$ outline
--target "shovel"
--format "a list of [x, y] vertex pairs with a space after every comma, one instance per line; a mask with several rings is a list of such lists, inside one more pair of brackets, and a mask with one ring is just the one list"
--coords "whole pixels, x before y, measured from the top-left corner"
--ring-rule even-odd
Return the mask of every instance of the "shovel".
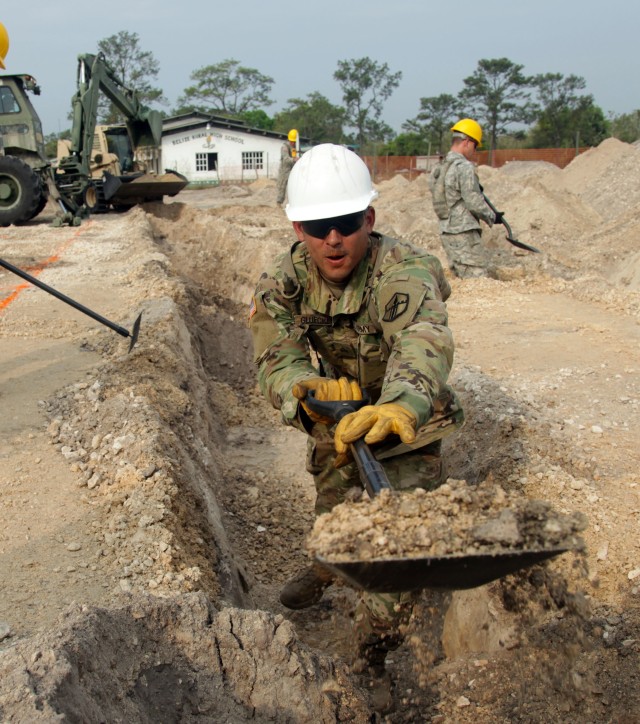
[[100, 315], [41, 281], [3, 259], [0, 259], [0, 266], [28, 281], [34, 285], [40, 288], [102, 324], [112, 329], [122, 336], [131, 338], [128, 352], [130, 352], [137, 341], [138, 337], [142, 314], [139, 315], [135, 321], [131, 332]]
[[[537, 253], [540, 253], [540, 250], [532, 246], [513, 238], [513, 234], [510, 226], [503, 217], [500, 223], [505, 227], [507, 233], [506, 240], [513, 245], [522, 249]], [[495, 207], [483, 192], [483, 196], [487, 204], [495, 214], [499, 213]]]
[[[463, 590], [478, 587], [539, 562], [552, 558], [567, 551], [568, 547], [557, 547], [552, 549], [507, 551], [494, 554], [449, 555], [436, 557], [375, 559], [334, 563], [318, 555], [317, 562], [356, 587], [371, 592], [384, 593], [428, 589], [443, 591]], [[352, 443], [350, 447], [359, 471], [361, 481], [371, 499], [383, 489], [392, 487], [381, 464], [377, 460], [362, 438]], [[310, 390], [305, 401], [311, 410], [336, 421], [365, 405], [368, 401], [318, 401]]]

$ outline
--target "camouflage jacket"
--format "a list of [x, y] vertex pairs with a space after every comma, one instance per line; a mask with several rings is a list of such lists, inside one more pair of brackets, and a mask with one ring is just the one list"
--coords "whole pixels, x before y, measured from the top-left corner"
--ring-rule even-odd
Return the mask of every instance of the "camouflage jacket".
[[416, 442], [408, 446], [395, 443], [384, 457], [423, 446], [452, 432], [463, 423], [463, 413], [454, 392], [446, 383], [453, 361], [454, 348], [445, 303], [451, 291], [439, 260], [425, 251], [406, 243], [373, 233], [370, 237], [369, 250], [356, 269], [339, 299], [335, 298], [312, 262], [304, 243], [297, 242], [289, 252], [278, 257], [272, 269], [261, 277], [252, 301], [249, 316], [260, 387], [263, 393], [282, 414], [285, 423], [305, 429], [298, 414], [298, 400], [291, 394], [295, 382], [320, 374], [314, 360], [318, 358], [324, 375], [334, 378], [346, 376], [356, 380], [369, 394], [373, 403], [398, 402], [415, 414], [419, 428]]
[[484, 199], [477, 176], [475, 166], [462, 155], [456, 152], [450, 151], [445, 159], [444, 164], [451, 162], [445, 176], [444, 187], [446, 202], [449, 209], [449, 218], [440, 221], [440, 233], [456, 234], [471, 230], [477, 230], [481, 229], [479, 221], [483, 220], [491, 227], [495, 220], [495, 215]]

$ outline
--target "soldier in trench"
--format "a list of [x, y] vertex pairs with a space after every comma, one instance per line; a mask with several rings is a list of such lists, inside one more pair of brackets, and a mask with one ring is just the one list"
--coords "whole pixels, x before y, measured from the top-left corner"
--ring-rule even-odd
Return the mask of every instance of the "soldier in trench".
[[[357, 467], [349, 455], [349, 444], [362, 436], [373, 448], [394, 489], [435, 488], [447, 479], [441, 453], [441, 440], [463, 424], [463, 411], [447, 380], [452, 365], [454, 348], [445, 303], [451, 291], [439, 260], [422, 249], [373, 231], [376, 215], [372, 203], [377, 196], [367, 167], [356, 154], [342, 146], [322, 144], [303, 154], [289, 176], [287, 214], [297, 238], [290, 250], [279, 256], [260, 279], [250, 305], [249, 318], [260, 387], [266, 398], [282, 413], [282, 421], [308, 434], [307, 470], [313, 475], [317, 493], [315, 512], [321, 515], [362, 489]], [[382, 675], [386, 653], [402, 643], [401, 628], [411, 612], [414, 593], [402, 592], [387, 594], [362, 593], [353, 619], [359, 667]], [[281, 603], [290, 609], [301, 609], [318, 603], [334, 578], [317, 563], [307, 567], [285, 585], [280, 594]], [[305, 400], [311, 389], [319, 400], [361, 399], [365, 391], [371, 403], [343, 418], [338, 424], [311, 411]]]

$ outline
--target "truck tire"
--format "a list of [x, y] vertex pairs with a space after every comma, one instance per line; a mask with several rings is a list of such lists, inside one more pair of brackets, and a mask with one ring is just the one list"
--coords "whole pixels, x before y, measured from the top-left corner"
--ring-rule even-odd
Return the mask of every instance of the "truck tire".
[[24, 223], [35, 216], [42, 201], [43, 194], [41, 182], [39, 177], [30, 166], [17, 157], [7, 156], [0, 156], [0, 226]]
[[44, 186], [41, 193], [41, 199], [38, 205], [33, 214], [30, 218], [35, 218], [43, 211], [47, 204], [49, 199], [49, 192], [48, 187]]

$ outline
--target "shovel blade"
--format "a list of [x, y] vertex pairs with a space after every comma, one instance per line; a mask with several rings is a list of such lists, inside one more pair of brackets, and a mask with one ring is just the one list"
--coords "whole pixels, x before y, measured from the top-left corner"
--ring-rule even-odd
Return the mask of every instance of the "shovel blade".
[[450, 556], [423, 558], [376, 559], [364, 561], [331, 562], [321, 557], [316, 557], [318, 562], [355, 587], [369, 592], [382, 593], [428, 589], [442, 591], [464, 590], [481, 586], [509, 574], [564, 553], [568, 548], [545, 549], [547, 550], [507, 552], [493, 555], [483, 554], [464, 556]]
[[139, 335], [139, 331], [141, 322], [142, 313], [140, 313], [136, 319], [133, 326], [131, 333], [129, 334], [130, 338], [130, 343], [128, 351], [130, 353], [136, 343]]
[[511, 237], [511, 235], [507, 235], [506, 240], [513, 245], [519, 248], [535, 253], [540, 253], [540, 250], [530, 245], [520, 241]]

